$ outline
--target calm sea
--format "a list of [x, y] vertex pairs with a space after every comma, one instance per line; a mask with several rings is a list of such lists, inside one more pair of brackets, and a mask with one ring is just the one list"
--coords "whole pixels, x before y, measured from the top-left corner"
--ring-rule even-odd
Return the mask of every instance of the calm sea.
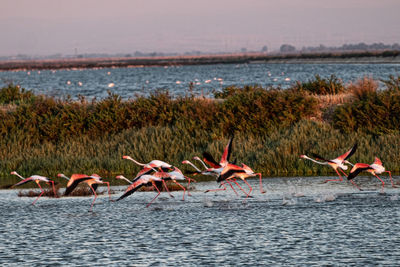
[[335, 75], [346, 83], [355, 81], [364, 77], [370, 77], [377, 80], [388, 79], [389, 75], [400, 76], [400, 64], [241, 64], [237, 65], [231, 64], [220, 64], [216, 65], [207, 65], [160, 67], [112, 68], [97, 69], [65, 70], [19, 71], [12, 71], [0, 72], [0, 87], [12, 82], [36, 93], [59, 97], [64, 97], [68, 95], [74, 98], [80, 95], [90, 98], [105, 98], [108, 90], [121, 96], [125, 99], [132, 98], [138, 95], [147, 95], [159, 89], [168, 90], [173, 95], [184, 95], [190, 92], [199, 95], [212, 96], [214, 91], [218, 91], [227, 86], [235, 85], [239, 86], [256, 84], [266, 87], [270, 86], [288, 88], [297, 81], [306, 81], [314, 78], [317, 74], [323, 77], [329, 77]]

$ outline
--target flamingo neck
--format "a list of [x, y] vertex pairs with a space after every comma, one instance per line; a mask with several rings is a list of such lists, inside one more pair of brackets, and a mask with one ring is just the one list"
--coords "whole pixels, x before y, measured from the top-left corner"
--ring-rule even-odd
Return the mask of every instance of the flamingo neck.
[[69, 181], [70, 179], [70, 178], [63, 174], [62, 174], [59, 176]]
[[187, 159], [188, 164], [192, 166], [194, 168], [195, 168], [196, 171], [201, 172], [201, 170], [191, 162], [188, 160]]
[[140, 166], [144, 166], [147, 165], [139, 162], [138, 162], [132, 158], [130, 157], [126, 158], [132, 161], [136, 164]]
[[130, 184], [132, 184], [132, 182], [130, 180], [123, 176], [119, 176], [121, 177], [118, 179], [122, 179], [126, 181]]
[[24, 180], [25, 178], [20, 175], [16, 172], [14, 172], [14, 175], [18, 176], [20, 179]]
[[304, 158], [316, 163], [322, 165], [328, 165], [328, 162], [321, 162], [313, 159], [307, 156], [304, 157]]
[[196, 158], [196, 160], [200, 161], [206, 170], [209, 168], [207, 166], [204, 162], [204, 161], [199, 158]]

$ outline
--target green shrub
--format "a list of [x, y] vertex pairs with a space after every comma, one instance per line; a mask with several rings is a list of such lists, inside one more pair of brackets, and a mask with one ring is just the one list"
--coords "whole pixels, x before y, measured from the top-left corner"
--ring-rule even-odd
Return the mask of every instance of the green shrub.
[[9, 86], [0, 89], [0, 104], [7, 104], [14, 103], [16, 104], [20, 102], [25, 102], [32, 101], [34, 97], [34, 94], [29, 90], [25, 90], [25, 89], [15, 85], [11, 84], [7, 85]]
[[312, 94], [323, 95], [332, 94], [337, 94], [345, 92], [345, 88], [342, 81], [335, 76], [336, 75], [331, 75], [330, 78], [326, 79], [327, 78], [322, 78], [317, 74], [313, 80], [309, 80], [306, 82], [296, 82], [294, 89], [301, 92], [307, 92]]

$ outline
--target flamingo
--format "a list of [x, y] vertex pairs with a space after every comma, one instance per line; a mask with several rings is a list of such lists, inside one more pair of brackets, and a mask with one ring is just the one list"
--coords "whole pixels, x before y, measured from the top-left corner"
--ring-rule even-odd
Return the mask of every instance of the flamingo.
[[92, 210], [94, 204], [97, 197], [96, 190], [98, 186], [98, 184], [107, 184], [109, 197], [109, 200], [111, 200], [110, 190], [110, 186], [108, 182], [103, 181], [101, 177], [97, 174], [93, 174], [89, 176], [84, 174], [72, 174], [70, 178], [69, 178], [63, 174], [59, 174], [56, 176], [64, 178], [68, 180], [67, 187], [64, 194], [66, 196], [70, 194], [78, 185], [79, 183], [84, 182], [90, 187], [95, 196], [92, 202], [90, 210]]
[[[381, 174], [385, 172], [389, 173], [389, 175], [393, 189], [398, 187], [394, 185], [392, 177], [390, 171], [386, 171], [384, 166], [383, 166], [381, 161], [379, 158], [375, 157], [375, 159], [373, 163], [369, 165], [370, 164], [360, 163], [356, 163], [351, 170], [347, 178], [348, 180], [352, 181], [352, 179], [356, 177], [360, 172], [365, 171], [369, 172], [380, 180], [382, 184], [382, 190], [383, 192], [385, 182], [376, 174]], [[357, 187], [361, 190], [358, 186]]]
[[22, 179], [23, 180], [14, 185], [11, 187], [17, 186], [33, 181], [37, 184], [42, 192], [39, 195], [34, 201], [31, 205], [35, 205], [36, 201], [44, 194], [44, 191], [40, 185], [40, 182], [44, 182], [48, 184], [51, 184], [53, 189], [54, 195], [56, 197], [57, 197], [56, 192], [54, 185], [54, 181], [53, 181], [46, 177], [38, 175], [33, 175], [27, 178], [25, 178], [20, 175], [15, 171], [13, 171], [12, 170], [11, 175], [15, 175]]
[[[121, 175], [117, 176], [116, 179], [122, 179], [126, 181], [131, 184], [138, 180], [139, 179], [144, 175], [150, 175], [150, 174], [153, 170], [156, 174], [157, 172], [154, 168], [150, 168], [149, 171], [148, 171], [143, 174], [138, 175], [131, 181], [125, 177]], [[161, 189], [163, 184], [170, 197], [174, 198], [174, 197], [170, 192], [166, 184], [165, 180], [162, 180], [160, 183], [156, 182], [157, 188], [158, 191], [160, 187]], [[165, 172], [160, 172], [163, 173]]]
[[[348, 168], [349, 167], [344, 164], [348, 164], [352, 165], [347, 159], [354, 154], [357, 148], [357, 144], [355, 144], [351, 149], [342, 155], [334, 159], [330, 160], [325, 159], [322, 157], [316, 154], [312, 154], [312, 156], [316, 158], [315, 160], [311, 158], [306, 155], [300, 155], [300, 158], [306, 159], [321, 165], [328, 165], [332, 167], [335, 170], [339, 177], [339, 179], [331, 179], [325, 180], [325, 183], [329, 181], [343, 181], [343, 179], [338, 170], [339, 170], [346, 176], [347, 176], [343, 170], [347, 170]], [[322, 161], [317, 161], [320, 160]]]
[[158, 194], [154, 197], [152, 201], [149, 202], [145, 207], [149, 207], [151, 204], [160, 194], [161, 193], [156, 184], [156, 182], [162, 182], [162, 178], [155, 177], [154, 175], [142, 175], [140, 178], [135, 181], [131, 183], [131, 184], [126, 190], [123, 195], [122, 195], [115, 201], [119, 201], [134, 193], [136, 191], [143, 186], [148, 186], [153, 185], [153, 186], [158, 192]]
[[[224, 150], [219, 163], [216, 162], [212, 156], [212, 155], [207, 152], [203, 152], [203, 157], [205, 162], [211, 166], [213, 168], [218, 169], [222, 167], [225, 167], [229, 162], [228, 163], [231, 154], [232, 152], [232, 146], [233, 138], [235, 137], [232, 136], [229, 140]], [[197, 159], [195, 157], [194, 159], [199, 160], [198, 156]]]
[[[176, 184], [183, 189], [184, 193], [183, 194], [183, 199], [181, 200], [184, 200], [184, 196], [186, 192], [186, 188], [181, 185], [181, 184], [176, 181], [178, 180], [183, 181], [187, 179], [188, 181], [188, 188], [190, 183], [190, 181], [194, 179], [192, 179], [183, 175], [182, 171], [178, 168], [177, 167], [173, 167], [173, 171], [169, 172], [157, 172], [153, 175], [155, 176], [164, 180], [162, 181], [169, 180], [170, 180]], [[190, 194], [188, 191], [188, 195], [190, 196]]]
[[[195, 173], [196, 174], [200, 174], [205, 175], [214, 176], [217, 178], [221, 172], [223, 168], [224, 167], [214, 168], [208, 168], [205, 164], [200, 158], [196, 156], [193, 159], [200, 161], [203, 165], [205, 169], [206, 170], [202, 171], [196, 166], [191, 162], [188, 160], [186, 160], [182, 161], [182, 164], [186, 164], [190, 165], [196, 170]], [[228, 183], [237, 196], [238, 195], [236, 191], [228, 179], [227, 181]], [[225, 189], [217, 189], [214, 191], [222, 190], [226, 190], [226, 186], [225, 187], [224, 182], [221, 182], [221, 187], [222, 185]], [[237, 181], [234, 179], [233, 177], [233, 181]], [[211, 191], [209, 190], [205, 191], [207, 192]], [[213, 191], [215, 190], [210, 190]]]
[[148, 163], [142, 163], [138, 162], [129, 156], [125, 156], [127, 155], [123, 156], [123, 159], [127, 159], [132, 161], [136, 164], [145, 168], [143, 169], [147, 168], [151, 169], [152, 168], [158, 168], [164, 170], [162, 171], [166, 171], [171, 170], [172, 166], [172, 165], [163, 161], [159, 160], [153, 160]]
[[[234, 181], [239, 187], [246, 195], [246, 199], [249, 197], [252, 190], [252, 188], [248, 182], [245, 180], [250, 177], [259, 176], [260, 180], [260, 191], [262, 194], [267, 192], [263, 190], [262, 183], [262, 177], [261, 173], [256, 173], [248, 166], [242, 163], [242, 167], [238, 166], [234, 164], [227, 164], [224, 168], [221, 173], [218, 177], [216, 182], [220, 182], [226, 180], [228, 181], [230, 179], [239, 178], [243, 180], [249, 188], [249, 192], [248, 193], [244, 191], [242, 187], [235, 181]], [[216, 192], [217, 189], [212, 190]], [[225, 189], [220, 189], [222, 190], [226, 190], [226, 186]]]

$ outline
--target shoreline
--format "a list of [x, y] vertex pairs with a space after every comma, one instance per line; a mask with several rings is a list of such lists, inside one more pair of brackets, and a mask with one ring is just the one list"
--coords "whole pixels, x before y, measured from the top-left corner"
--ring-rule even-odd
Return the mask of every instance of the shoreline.
[[129, 57], [122, 58], [120, 57], [98, 58], [71, 58], [55, 59], [33, 60], [16, 60], [0, 61], [0, 71], [44, 70], [65, 69], [86, 69], [109, 68], [122, 68], [143, 67], [166, 66], [200, 65], [223, 64], [261, 64], [265, 63], [274, 64], [400, 64], [400, 51], [386, 51], [382, 52], [358, 52], [344, 53], [290, 54], [269, 54], [257, 53], [237, 54], [215, 55], [187, 56], [161, 57], [145, 57], [141, 58]]

